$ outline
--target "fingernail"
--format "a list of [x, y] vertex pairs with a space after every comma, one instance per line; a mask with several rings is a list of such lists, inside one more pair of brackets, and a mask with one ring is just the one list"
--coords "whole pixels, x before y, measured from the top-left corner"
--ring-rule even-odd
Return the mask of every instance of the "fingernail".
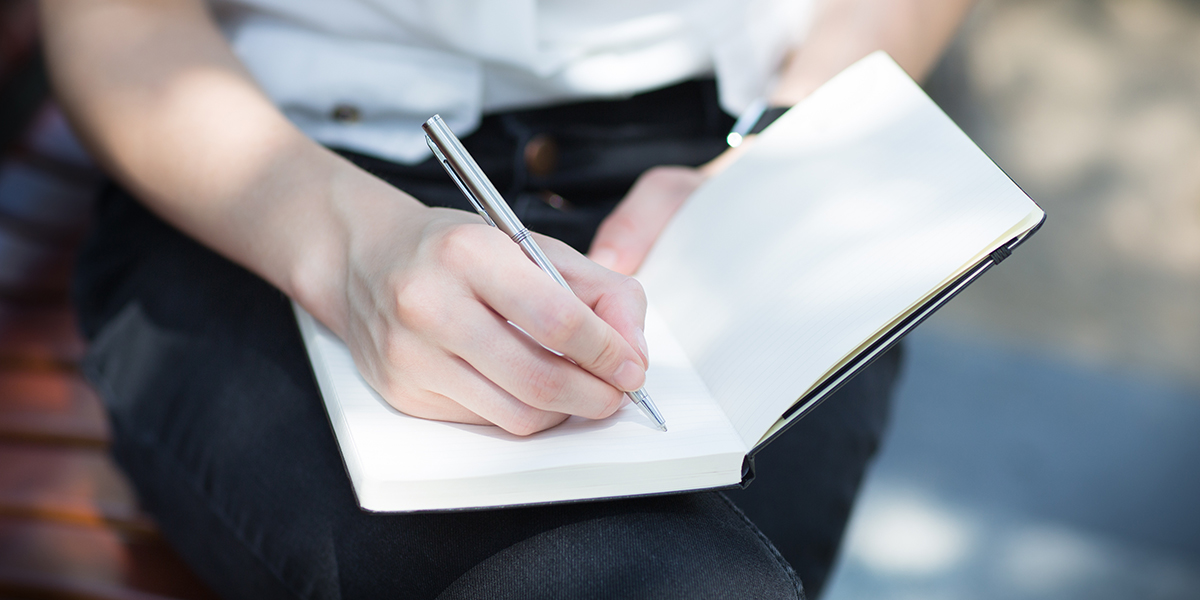
[[626, 391], [633, 391], [639, 389], [643, 385], [645, 377], [644, 370], [633, 361], [625, 361], [617, 370], [614, 374], [613, 379], [619, 389]]
[[640, 327], [635, 330], [635, 338], [637, 342], [638, 348], [644, 363], [648, 366], [648, 348], [646, 339], [643, 331]]
[[590, 253], [589, 257], [595, 262], [600, 265], [614, 271], [618, 260], [618, 256], [616, 252], [610, 249], [598, 249]]

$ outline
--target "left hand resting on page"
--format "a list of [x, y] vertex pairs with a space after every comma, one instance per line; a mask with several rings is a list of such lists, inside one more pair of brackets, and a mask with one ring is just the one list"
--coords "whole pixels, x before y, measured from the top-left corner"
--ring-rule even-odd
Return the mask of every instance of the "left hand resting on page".
[[752, 145], [753, 136], [749, 136], [738, 148], [727, 150], [711, 161], [697, 168], [678, 166], [660, 166], [649, 169], [641, 175], [615, 209], [601, 224], [589, 250], [588, 257], [597, 263], [621, 274], [631, 275], [637, 271], [651, 248], [671, 218], [696, 189], [709, 178], [724, 169]]
[[683, 203], [707, 177], [700, 169], [678, 166], [660, 166], [648, 170], [641, 175], [625, 197], [601, 224], [591, 246], [588, 256], [597, 263], [619, 273], [630, 275], [636, 271], [666, 224]]

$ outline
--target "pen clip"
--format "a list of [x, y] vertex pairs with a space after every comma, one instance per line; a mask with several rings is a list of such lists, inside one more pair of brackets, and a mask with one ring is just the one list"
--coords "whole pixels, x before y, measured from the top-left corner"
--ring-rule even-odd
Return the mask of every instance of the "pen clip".
[[490, 226], [496, 227], [495, 223], [481, 203], [465, 184], [456, 170], [439, 149], [430, 136], [426, 133], [425, 137], [427, 144], [430, 148], [435, 156], [459, 188], [465, 197], [469, 200], [476, 210]]

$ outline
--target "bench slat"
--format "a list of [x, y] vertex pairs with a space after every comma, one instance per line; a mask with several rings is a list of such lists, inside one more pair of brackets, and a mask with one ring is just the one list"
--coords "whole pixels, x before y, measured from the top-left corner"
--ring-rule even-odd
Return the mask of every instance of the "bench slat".
[[78, 363], [84, 352], [85, 345], [77, 331], [73, 312], [65, 301], [47, 305], [24, 304], [9, 301], [0, 303], [0, 368], [7, 370], [34, 365], [68, 368]]
[[92, 447], [105, 447], [110, 437], [110, 430], [99, 397], [78, 374], [41, 370], [0, 370], [0, 441], [21, 441]]
[[33, 521], [0, 517], [0, 595], [47, 598], [123, 600], [155, 600], [163, 598], [176, 598], [182, 600], [214, 600], [215, 596], [205, 588], [161, 539], [155, 536], [123, 534], [114, 530], [43, 521]]
[[129, 531], [148, 534], [154, 532], [154, 525], [139, 509], [135, 495], [130, 486], [105, 453], [99, 450], [22, 444], [0, 443], [0, 515], [100, 526], [115, 526]]

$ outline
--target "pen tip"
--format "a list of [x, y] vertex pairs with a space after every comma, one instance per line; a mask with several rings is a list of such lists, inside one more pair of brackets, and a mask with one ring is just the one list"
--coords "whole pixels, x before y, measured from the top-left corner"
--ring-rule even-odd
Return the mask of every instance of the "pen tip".
[[667, 432], [667, 428], [665, 424], [659, 424], [658, 428], [663, 432]]

